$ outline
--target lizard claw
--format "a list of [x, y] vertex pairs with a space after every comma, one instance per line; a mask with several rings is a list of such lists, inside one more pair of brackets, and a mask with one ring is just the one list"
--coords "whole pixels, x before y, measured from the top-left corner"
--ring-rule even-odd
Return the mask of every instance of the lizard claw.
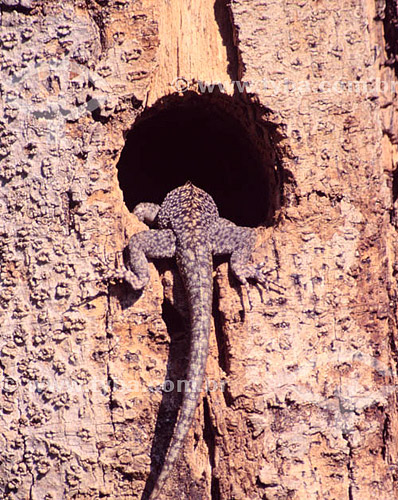
[[282, 294], [285, 288], [269, 278], [268, 275], [277, 269], [273, 268], [268, 270], [263, 270], [265, 263], [263, 262], [255, 266], [253, 265], [248, 266], [243, 270], [241, 269], [239, 275], [237, 276], [246, 290], [246, 293], [249, 306], [249, 309], [252, 310], [252, 302], [250, 296], [250, 286], [248, 281], [254, 281], [254, 284], [258, 290], [261, 298], [261, 302], [264, 302], [261, 287], [264, 287], [266, 291], [271, 290], [277, 293]]
[[252, 310], [252, 303], [250, 295], [250, 288], [249, 281], [252, 281], [258, 290], [261, 298], [261, 302], [263, 302], [263, 295], [261, 287], [264, 287], [267, 291], [271, 289], [273, 291], [280, 294], [284, 293], [279, 289], [285, 290], [285, 288], [272, 280], [267, 276], [277, 269], [275, 268], [263, 270], [265, 263], [263, 262], [257, 265], [250, 265], [238, 268], [236, 265], [234, 270], [236, 276], [244, 287], [245, 288], [249, 309]]
[[280, 289], [285, 290], [285, 288], [269, 278], [268, 275], [277, 269], [276, 267], [268, 270], [264, 271], [265, 262], [262, 262], [254, 267], [254, 275], [249, 277], [254, 280], [260, 285], [262, 285], [268, 292], [271, 283], [275, 288], [272, 290], [280, 294], [282, 293]]

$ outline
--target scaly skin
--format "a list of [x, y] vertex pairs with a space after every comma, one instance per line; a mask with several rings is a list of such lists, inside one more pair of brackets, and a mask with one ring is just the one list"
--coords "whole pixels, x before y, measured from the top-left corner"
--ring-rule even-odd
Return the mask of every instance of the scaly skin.
[[253, 279], [265, 285], [265, 275], [249, 263], [256, 236], [254, 229], [237, 226], [233, 223], [219, 217], [217, 208], [211, 196], [189, 182], [168, 194], [160, 207], [151, 203], [139, 204], [133, 212], [143, 221], [156, 222], [158, 228], [134, 234], [129, 243], [129, 270], [123, 273], [122, 277], [135, 289], [141, 289], [149, 282], [148, 258], [163, 258], [175, 256], [185, 288], [190, 312], [191, 338], [190, 356], [187, 377], [189, 388], [185, 393], [174, 433], [164, 461], [163, 467], [150, 496], [150, 500], [158, 499], [162, 488], [179, 455], [188, 432], [191, 426], [202, 388], [207, 358], [211, 317], [212, 295], [212, 256], [216, 254], [231, 254], [230, 264], [233, 272], [240, 282], [247, 286], [247, 279]]

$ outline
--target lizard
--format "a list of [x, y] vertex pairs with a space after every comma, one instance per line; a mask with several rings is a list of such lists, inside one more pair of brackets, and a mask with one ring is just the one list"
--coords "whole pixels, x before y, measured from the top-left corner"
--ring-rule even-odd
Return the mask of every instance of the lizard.
[[149, 272], [148, 259], [168, 258], [175, 257], [180, 275], [184, 285], [189, 308], [191, 339], [187, 378], [189, 388], [184, 394], [177, 422], [160, 472], [148, 500], [157, 499], [180, 453], [187, 434], [193, 421], [196, 408], [199, 400], [206, 367], [212, 311], [213, 265], [212, 256], [230, 254], [230, 266], [233, 273], [241, 284], [248, 287], [248, 280], [252, 279], [259, 284], [266, 285], [266, 274], [250, 262], [256, 239], [256, 232], [254, 228], [237, 226], [232, 222], [219, 216], [217, 207], [213, 199], [209, 194], [189, 182], [169, 192], [160, 206], [153, 203], [139, 203], [133, 211], [140, 221], [157, 228], [135, 233], [129, 241], [127, 267], [121, 276], [136, 290], [142, 290], [149, 281]]

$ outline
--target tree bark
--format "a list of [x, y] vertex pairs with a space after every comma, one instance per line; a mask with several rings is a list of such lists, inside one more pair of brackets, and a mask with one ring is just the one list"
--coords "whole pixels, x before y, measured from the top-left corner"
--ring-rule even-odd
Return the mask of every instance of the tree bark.
[[[205, 0], [88, 0], [84, 1], [0, 0], [0, 181], [1, 284], [0, 293], [0, 362], [2, 389], [0, 397], [0, 497], [10, 499], [141, 498], [150, 473], [165, 452], [180, 403], [179, 391], [168, 391], [164, 381], [183, 379], [189, 345], [183, 290], [173, 263], [151, 264], [151, 282], [140, 296], [112, 277], [123, 264], [123, 250], [131, 234], [144, 228], [123, 200], [140, 198], [143, 183], [151, 201], [159, 202], [167, 186], [183, 176], [201, 176], [204, 186], [214, 178], [214, 197], [257, 226], [256, 212], [262, 217], [254, 260], [270, 269], [270, 290], [251, 287], [248, 297], [229, 274], [227, 262], [216, 262], [214, 304], [206, 387], [182, 456], [165, 488], [164, 498], [261, 499], [397, 499], [397, 404], [396, 400], [397, 344], [396, 308], [397, 202], [397, 1], [315, 1]], [[156, 126], [159, 117], [195, 116], [201, 106], [205, 109], [208, 138], [218, 155], [215, 167], [192, 168], [205, 144], [192, 142], [192, 163], [186, 157], [177, 170], [165, 145], [162, 149], [163, 161], [146, 164], [125, 150], [128, 132], [146, 123], [147, 150], [158, 148]], [[253, 150], [260, 166], [257, 195], [240, 196], [238, 188], [222, 194], [236, 163], [242, 186], [252, 178], [249, 162]], [[223, 124], [237, 135], [222, 150]], [[227, 150], [246, 134], [239, 145], [242, 162]], [[120, 183], [122, 157], [127, 174]], [[173, 145], [183, 148], [188, 136]]]

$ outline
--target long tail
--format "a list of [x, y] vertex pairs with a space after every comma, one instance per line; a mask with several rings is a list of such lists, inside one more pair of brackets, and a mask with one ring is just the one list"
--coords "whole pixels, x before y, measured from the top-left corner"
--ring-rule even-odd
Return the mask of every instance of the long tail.
[[189, 255], [181, 254], [178, 260], [180, 270], [185, 286], [190, 307], [191, 329], [191, 338], [190, 357], [184, 396], [175, 430], [160, 473], [150, 496], [148, 500], [157, 500], [162, 488], [170, 473], [180, 453], [193, 420], [196, 408], [200, 397], [205, 371], [208, 351], [212, 296], [212, 258], [210, 253], [201, 248], [195, 251], [195, 263], [192, 259], [192, 251]]

